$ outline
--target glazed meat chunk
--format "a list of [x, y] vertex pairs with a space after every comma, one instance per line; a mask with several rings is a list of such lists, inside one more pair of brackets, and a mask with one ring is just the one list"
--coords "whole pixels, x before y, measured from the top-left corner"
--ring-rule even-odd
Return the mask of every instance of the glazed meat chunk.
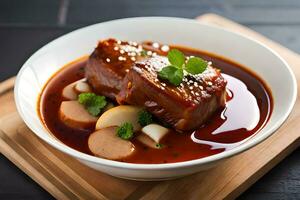
[[88, 81], [96, 92], [111, 98], [115, 98], [115, 95], [119, 92], [121, 85], [123, 79], [126, 73], [126, 70], [129, 70], [133, 64], [135, 60], [131, 60], [129, 56], [125, 53], [121, 54], [124, 50], [129, 44], [126, 42], [121, 42], [113, 39], [110, 39], [99, 42], [94, 52], [90, 56], [88, 60], [85, 72], [85, 75]]
[[118, 103], [125, 103], [144, 107], [156, 117], [161, 120], [169, 124], [178, 131], [189, 131], [194, 130], [199, 127], [219, 108], [225, 105], [226, 87], [227, 82], [221, 75], [220, 71], [210, 66], [201, 74], [185, 76], [182, 83], [177, 87], [165, 81], [158, 79], [157, 72], [169, 64], [167, 58], [162, 56], [154, 56], [142, 61], [136, 62], [126, 75], [120, 92], [117, 97]]
[[219, 108], [225, 105], [226, 86], [227, 82], [222, 76], [220, 71], [209, 65], [203, 73], [195, 75], [186, 74], [182, 83], [177, 87], [164, 80], [160, 80], [157, 75], [162, 68], [170, 64], [166, 56], [167, 52], [161, 50], [161, 48], [146, 42], [141, 44], [133, 42], [126, 42], [113, 39], [109, 39], [99, 42], [97, 47], [90, 56], [86, 68], [86, 78], [95, 91], [100, 94], [116, 100], [121, 104], [129, 104], [143, 107], [154, 115], [158, 119], [163, 121], [169, 124], [178, 131], [189, 131], [194, 130], [199, 127]]
[[111, 98], [111, 99], [115, 99], [115, 97], [119, 92], [124, 78], [128, 71], [133, 65], [138, 60], [144, 59], [146, 50], [153, 52], [155, 51], [160, 54], [164, 54], [164, 52], [154, 48], [148, 43], [139, 44], [135, 42], [126, 42], [118, 40], [112, 39], [108, 39], [99, 42], [98, 45], [90, 56], [88, 60], [87, 65], [85, 71], [85, 75], [89, 83], [97, 93], [98, 93]]

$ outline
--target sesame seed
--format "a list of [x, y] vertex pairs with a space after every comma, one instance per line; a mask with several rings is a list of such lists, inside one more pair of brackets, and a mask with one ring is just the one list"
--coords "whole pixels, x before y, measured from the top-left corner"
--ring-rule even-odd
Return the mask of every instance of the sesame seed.
[[114, 46], [114, 50], [117, 51], [119, 50], [119, 47], [116, 46], [115, 48]]
[[118, 59], [120, 61], [125, 61], [127, 59], [125, 57], [119, 56]]
[[159, 44], [158, 43], [154, 43], [151, 45], [155, 48], [159, 48]]
[[108, 62], [109, 64], [110, 60], [109, 58], [108, 58], [106, 58], [106, 62]]
[[165, 52], [169, 51], [169, 46], [165, 45], [164, 44], [161, 48], [161, 50]]

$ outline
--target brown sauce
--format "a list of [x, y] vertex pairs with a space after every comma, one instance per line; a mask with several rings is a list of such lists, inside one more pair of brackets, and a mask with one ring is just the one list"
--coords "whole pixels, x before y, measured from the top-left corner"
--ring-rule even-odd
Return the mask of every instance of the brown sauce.
[[[173, 131], [164, 138], [161, 143], [166, 146], [161, 149], [153, 149], [147, 147], [135, 140], [133, 142], [136, 147], [136, 152], [131, 156], [121, 161], [132, 163], [165, 163], [180, 162], [205, 157], [219, 153], [235, 147], [259, 131], [265, 124], [271, 115], [273, 102], [270, 92], [262, 79], [250, 71], [236, 63], [220, 57], [197, 50], [193, 50], [181, 47], [175, 47], [187, 55], [195, 55], [212, 62], [214, 67], [221, 69], [224, 77], [228, 82], [227, 86], [228, 90], [227, 104], [225, 108], [218, 110], [208, 122], [200, 128], [192, 133], [177, 133]], [[45, 125], [55, 137], [67, 145], [75, 149], [88, 154], [92, 154], [88, 147], [87, 142], [89, 135], [95, 130], [82, 130], [70, 128], [60, 121], [58, 115], [60, 104], [63, 100], [61, 92], [64, 87], [69, 84], [84, 77], [84, 68], [86, 63], [86, 59], [69, 64], [61, 70], [49, 80], [42, 93], [39, 106], [41, 117]]]

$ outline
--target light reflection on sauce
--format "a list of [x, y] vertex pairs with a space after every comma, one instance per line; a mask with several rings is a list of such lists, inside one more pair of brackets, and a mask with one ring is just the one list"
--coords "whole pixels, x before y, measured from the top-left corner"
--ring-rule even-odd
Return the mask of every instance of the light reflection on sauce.
[[210, 141], [202, 140], [196, 138], [195, 136], [195, 132], [193, 133], [192, 133], [191, 137], [192, 141], [199, 144], [206, 145], [210, 146], [210, 149], [213, 150], [224, 150], [226, 151], [234, 148], [240, 145], [245, 142], [245, 141], [249, 139], [250, 138], [246, 138], [245, 140], [238, 142], [232, 143], [226, 144], [228, 143], [222, 143]]
[[[228, 81], [227, 86], [227, 96], [226, 107], [221, 111], [220, 116], [220, 122], [211, 133], [212, 135], [223, 134], [227, 132], [231, 132], [235, 131], [244, 130], [251, 131], [256, 128], [260, 120], [260, 111], [259, 106], [255, 97], [248, 89], [245, 83], [238, 79], [226, 74], [221, 75]], [[242, 143], [247, 139], [238, 142], [230, 143], [224, 143], [212, 141], [207, 140], [199, 139], [199, 135], [201, 135], [201, 131], [198, 130], [192, 133], [191, 138], [195, 143], [207, 145], [211, 146], [211, 150], [217, 149], [221, 149], [228, 150], [240, 145]], [[243, 116], [242, 114], [236, 110], [243, 112]]]
[[[211, 133], [213, 134], [219, 134], [223, 132], [244, 128], [249, 131], [255, 128], [259, 122], [260, 116], [260, 111], [255, 96], [249, 91], [247, 87], [242, 81], [235, 78], [229, 75], [223, 74], [224, 77], [228, 82], [227, 86], [230, 91], [235, 91], [234, 97], [226, 103], [226, 109], [222, 114], [225, 119], [224, 123], [218, 128]], [[242, 116], [240, 112], [235, 112], [238, 110], [244, 113]]]

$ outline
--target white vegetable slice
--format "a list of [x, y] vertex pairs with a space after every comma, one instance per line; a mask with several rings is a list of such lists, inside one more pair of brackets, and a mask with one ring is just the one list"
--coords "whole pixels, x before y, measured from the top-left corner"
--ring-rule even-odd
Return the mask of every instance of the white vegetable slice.
[[65, 98], [67, 100], [76, 100], [78, 95], [75, 91], [74, 88], [74, 87], [76, 84], [76, 82], [75, 82], [73, 83], [72, 83], [68, 85], [62, 90], [62, 94], [63, 98]]
[[63, 97], [68, 100], [77, 100], [79, 92], [80, 93], [82, 93], [78, 91], [74, 88], [76, 87], [78, 83], [83, 83], [88, 84], [84, 82], [86, 82], [86, 78], [82, 78], [84, 79], [81, 79], [68, 85], [63, 89], [62, 94]]
[[137, 140], [138, 140], [147, 146], [153, 148], [161, 148], [160, 145], [159, 147], [161, 139], [170, 131], [168, 129], [164, 127], [157, 124], [150, 124], [142, 128], [142, 132], [144, 132], [138, 136], [137, 135]]
[[141, 108], [134, 106], [124, 105], [120, 105], [122, 106], [117, 106], [108, 110], [101, 115], [96, 124], [96, 130], [112, 126], [119, 126], [126, 122], [128, 122], [132, 124], [135, 132], [141, 129], [141, 127], [138, 122], [138, 114], [141, 109]]
[[119, 160], [125, 158], [129, 156], [133, 153], [135, 149], [134, 145], [130, 141], [119, 138], [116, 134], [117, 126], [112, 126], [114, 127], [109, 127], [98, 130], [93, 133], [89, 136], [88, 143], [89, 148], [93, 154], [99, 157], [105, 158], [113, 160]]
[[160, 125], [156, 124], [150, 124], [142, 128], [142, 132], [154, 141], [154, 142], [159, 143], [160, 143], [160, 141], [169, 131], [168, 129]]
[[93, 127], [96, 123], [98, 119], [98, 118], [91, 115], [87, 112], [83, 105], [76, 101], [63, 101], [61, 104], [59, 114], [61, 121], [62, 121], [68, 126], [75, 128], [86, 128]]
[[158, 148], [157, 143], [154, 141], [147, 135], [143, 133], [139, 135], [136, 137], [136, 139], [145, 145], [151, 148]]
[[85, 82], [81, 81], [80, 81], [76, 83], [74, 88], [77, 93], [84, 93], [91, 92], [92, 90], [89, 84]]

